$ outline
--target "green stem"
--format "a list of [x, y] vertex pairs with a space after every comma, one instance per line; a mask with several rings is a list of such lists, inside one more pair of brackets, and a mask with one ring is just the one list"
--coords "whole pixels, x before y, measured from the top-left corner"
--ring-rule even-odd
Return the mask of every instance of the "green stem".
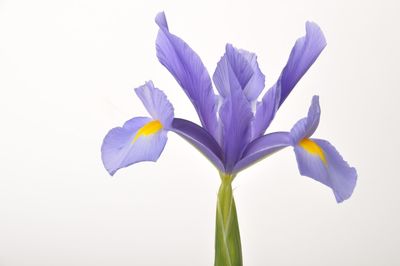
[[236, 210], [235, 203], [233, 196], [231, 183], [234, 177], [233, 175], [221, 174], [221, 183], [218, 194], [217, 206], [216, 221], [215, 255], [215, 266], [242, 266], [242, 259], [240, 235]]

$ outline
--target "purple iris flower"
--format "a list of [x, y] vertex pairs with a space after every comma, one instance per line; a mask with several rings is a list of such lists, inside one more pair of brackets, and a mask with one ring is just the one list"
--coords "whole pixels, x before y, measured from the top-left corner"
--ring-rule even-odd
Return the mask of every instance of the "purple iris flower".
[[151, 117], [136, 117], [126, 122], [123, 126], [112, 129], [105, 138], [102, 147], [102, 160], [108, 172], [112, 175], [119, 169], [141, 161], [157, 161], [167, 141], [167, 131], [173, 131], [188, 141], [206, 156], [222, 174], [234, 175], [270, 154], [289, 146], [293, 147], [301, 174], [312, 178], [330, 187], [333, 191], [337, 201], [340, 202], [350, 197], [356, 183], [357, 171], [348, 164], [328, 141], [310, 138], [318, 126], [320, 114], [318, 96], [314, 96], [308, 115], [295, 124], [290, 132], [279, 132], [264, 134], [282, 104], [300, 79], [314, 62], [326, 45], [325, 37], [316, 23], [306, 22], [306, 35], [297, 40], [291, 52], [287, 63], [275, 84], [257, 101], [264, 88], [265, 78], [258, 65], [256, 54], [244, 50], [238, 49], [230, 44], [226, 45], [225, 53], [218, 63], [212, 79], [219, 94], [214, 93], [211, 79], [199, 56], [180, 38], [170, 33], [164, 12], [156, 16], [156, 22], [160, 28], [156, 42], [158, 59], [171, 73], [189, 98], [198, 114], [202, 126], [181, 118], [175, 118], [173, 107], [163, 92], [155, 87], [151, 80], [135, 90]]
[[300, 174], [310, 177], [331, 188], [338, 203], [350, 198], [356, 183], [357, 175], [356, 170], [348, 165], [334, 147], [326, 140], [310, 138], [318, 127], [320, 116], [319, 96], [314, 96], [307, 116], [297, 122], [289, 132], [265, 133], [278, 110], [297, 83], [317, 58], [326, 45], [323, 33], [315, 23], [306, 22], [306, 35], [297, 40], [291, 52], [287, 63], [275, 84], [258, 100], [264, 88], [265, 78], [258, 65], [256, 54], [236, 48], [230, 44], [226, 45], [225, 53], [218, 63], [212, 79], [219, 94], [214, 93], [210, 76], [198, 55], [180, 38], [170, 33], [164, 13], [159, 13], [156, 18], [156, 22], [160, 28], [156, 39], [157, 56], [159, 60], [171, 73], [191, 101], [200, 119], [201, 126], [181, 118], [175, 118], [173, 107], [163, 92], [156, 88], [150, 80], [135, 90], [151, 117], [137, 117], [127, 121], [123, 126], [110, 130], [102, 143], [102, 159], [106, 169], [112, 176], [117, 170], [142, 161], [157, 161], [166, 144], [168, 130], [178, 134], [194, 146], [218, 169], [221, 179], [221, 184], [218, 194], [216, 218], [215, 266], [242, 266], [242, 255], [238, 221], [231, 183], [239, 172], [266, 157], [290, 145], [294, 148]]

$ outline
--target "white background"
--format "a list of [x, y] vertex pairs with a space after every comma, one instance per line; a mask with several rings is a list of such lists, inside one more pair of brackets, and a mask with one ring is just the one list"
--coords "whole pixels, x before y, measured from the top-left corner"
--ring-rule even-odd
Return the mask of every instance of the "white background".
[[310, 179], [299, 175], [294, 155], [289, 147], [240, 174], [234, 184], [241, 231], [244, 265], [400, 265], [399, 118], [400, 5], [395, 1], [150, 1], [99, 1], [94, 0], [44, 1], [0, 0], [0, 266], [49, 265], [213, 265], [214, 217], [219, 177], [214, 168], [193, 148], [177, 136], [171, 133], [165, 150], [158, 162], [138, 164], [121, 171], [112, 179], [103, 168], [100, 157], [100, 145], [107, 131], [132, 117], [147, 114], [132, 89], [151, 79], [167, 94], [175, 108], [176, 116], [198, 121], [192, 106], [173, 78], [158, 62], [155, 55], [156, 26], [153, 19], [160, 10], [166, 11], [171, 31], [186, 40], [201, 57], [212, 75], [227, 42], [257, 53], [261, 68], [267, 77], [267, 88], [276, 80], [296, 39], [305, 33], [305, 20], [316, 21], [326, 34], [328, 46], [298, 85], [280, 110], [270, 130], [289, 130], [295, 122], [306, 114], [312, 95], [320, 95], [322, 114], [320, 127], [314, 136], [329, 139], [360, 174], [353, 197], [338, 206], [330, 189]]

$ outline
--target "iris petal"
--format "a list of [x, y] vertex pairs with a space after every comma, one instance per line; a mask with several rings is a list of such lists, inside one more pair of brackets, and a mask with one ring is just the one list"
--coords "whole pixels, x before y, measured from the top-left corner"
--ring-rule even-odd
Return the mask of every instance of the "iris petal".
[[232, 90], [243, 90], [246, 85], [250, 79], [253, 73], [251, 66], [243, 55], [239, 53], [239, 51], [230, 44], [226, 45], [225, 53], [219, 62], [213, 76], [213, 79], [217, 89], [221, 96], [227, 97], [231, 94]]
[[321, 30], [317, 24], [312, 22], [306, 22], [306, 35], [298, 39], [295, 44], [290, 54], [288, 61], [281, 74], [278, 81], [280, 84], [281, 91], [280, 104], [281, 105], [294, 87], [301, 78], [315, 61], [318, 57], [326, 45], [326, 41], [324, 36]]
[[147, 110], [152, 117], [152, 118], [160, 121], [163, 127], [168, 128], [170, 127], [174, 116], [174, 110], [172, 104], [168, 100], [165, 94], [159, 89], [154, 87], [153, 83], [150, 81], [139, 87], [135, 89], [136, 94], [141, 100]]
[[[225, 54], [218, 63], [216, 70], [213, 76], [214, 82], [221, 96], [226, 97], [229, 95], [232, 89], [239, 89], [243, 90], [246, 97], [249, 102], [253, 102], [264, 88], [265, 77], [258, 66], [256, 55], [247, 51], [238, 49], [227, 43]], [[232, 82], [237, 82], [239, 86], [230, 86]]]
[[101, 149], [103, 163], [110, 175], [114, 175], [116, 171], [120, 169], [141, 161], [156, 161], [163, 150], [167, 140], [167, 132], [160, 128], [158, 128], [147, 134], [138, 134], [139, 131], [149, 123], [153, 121], [152, 119], [143, 117], [136, 117], [126, 122], [123, 127], [118, 127], [110, 130], [104, 139]]
[[294, 149], [300, 173], [302, 175], [310, 177], [329, 187], [333, 190], [337, 202], [341, 202], [349, 198], [352, 194], [356, 184], [357, 176], [356, 170], [347, 163], [338, 152], [328, 141], [319, 139], [310, 139], [320, 147], [324, 154], [325, 162], [318, 155], [311, 153], [297, 144]]
[[264, 88], [265, 84], [265, 76], [261, 71], [258, 64], [256, 54], [250, 52], [242, 49], [238, 51], [245, 57], [247, 61], [250, 65], [253, 71], [253, 75], [252, 76], [246, 85], [244, 89], [244, 92], [246, 96], [249, 101], [255, 101], [258, 97]]
[[194, 123], [184, 119], [176, 118], [173, 121], [171, 130], [181, 136], [195, 147], [213, 163], [215, 167], [217, 167], [219, 171], [224, 172], [226, 171], [222, 162], [222, 151], [220, 147], [213, 137], [203, 128]]
[[202, 125], [215, 137], [217, 129], [217, 118], [216, 114], [217, 108], [217, 99], [213, 91], [210, 77], [206, 69], [198, 55], [180, 38], [170, 33], [164, 13], [157, 14], [156, 21], [160, 28], [156, 42], [157, 56], [161, 64], [165, 66], [174, 77], [190, 99], [198, 114]]
[[224, 159], [226, 171], [228, 172], [232, 171], [234, 165], [240, 158], [245, 147], [250, 140], [251, 134], [251, 130], [250, 126], [253, 116], [250, 103], [246, 97], [243, 90], [253, 74], [253, 70], [245, 57], [240, 54], [238, 50], [231, 45], [227, 43], [225, 54], [218, 63], [213, 78], [215, 84], [223, 99], [221, 107], [219, 111], [219, 115], [221, 126], [221, 131], [222, 137], [219, 139], [224, 153]]
[[262, 99], [262, 101], [257, 104], [254, 122], [252, 124], [252, 140], [263, 135], [265, 131], [269, 126], [273, 119], [279, 107], [280, 97], [280, 92], [279, 87], [275, 86], [268, 90]]
[[294, 143], [297, 143], [303, 139], [309, 138], [316, 130], [319, 124], [321, 111], [319, 104], [319, 97], [317, 96], [313, 96], [311, 105], [310, 106], [307, 117], [301, 119], [295, 124], [291, 130], [291, 133]]
[[321, 110], [320, 109], [318, 96], [314, 96], [306, 118], [301, 119], [295, 124], [290, 133], [292, 140], [300, 174], [306, 176], [310, 177], [318, 181], [332, 189], [338, 203], [350, 197], [355, 187], [357, 176], [356, 170], [348, 164], [328, 141], [319, 139], [309, 139], [315, 131], [319, 123]]
[[251, 135], [251, 130], [250, 126], [253, 116], [249, 103], [242, 90], [232, 91], [231, 96], [225, 99], [219, 112], [222, 126], [222, 136], [224, 136], [222, 140], [222, 146], [224, 153], [225, 166], [228, 173], [232, 171], [235, 164], [241, 157], [245, 147], [249, 143]]
[[253, 141], [248, 145], [243, 153], [242, 159], [237, 162], [233, 170], [236, 173], [250, 166], [268, 156], [282, 149], [291, 145], [292, 141], [290, 134], [287, 132], [277, 132], [265, 135]]
[[283, 69], [278, 80], [267, 92], [263, 97], [262, 101], [258, 105], [256, 110], [254, 126], [255, 138], [263, 134], [270, 124], [280, 106], [284, 101], [301, 78], [316, 60], [326, 45], [326, 40], [321, 30], [318, 25], [312, 22], [306, 22], [306, 35], [297, 40], [291, 52], [287, 63]]

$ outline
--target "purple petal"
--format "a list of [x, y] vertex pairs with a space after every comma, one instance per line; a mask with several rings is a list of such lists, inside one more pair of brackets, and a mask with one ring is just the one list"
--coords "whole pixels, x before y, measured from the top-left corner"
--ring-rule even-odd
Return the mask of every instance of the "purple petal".
[[206, 156], [221, 172], [225, 172], [223, 164], [221, 160], [222, 156], [222, 151], [218, 144], [215, 140], [206, 130], [194, 123], [183, 119], [175, 118], [173, 121], [171, 131], [175, 132], [186, 140], [190, 143]]
[[265, 84], [265, 76], [261, 71], [258, 64], [257, 60], [257, 56], [255, 54], [242, 49], [238, 51], [245, 57], [247, 61], [250, 65], [253, 71], [253, 75], [252, 76], [246, 85], [244, 89], [244, 92], [246, 96], [249, 101], [255, 101], [258, 97], [264, 88]]
[[250, 123], [252, 122], [253, 114], [252, 114], [250, 105], [245, 96], [242, 90], [236, 90], [231, 90], [231, 95], [224, 100], [219, 113], [222, 126], [222, 145], [224, 153], [225, 165], [226, 170], [229, 174], [232, 171], [235, 164], [241, 157], [243, 150], [250, 141], [251, 133]]
[[318, 57], [326, 45], [326, 40], [321, 30], [318, 25], [312, 22], [306, 22], [306, 36], [299, 38], [292, 49], [288, 61], [281, 74], [278, 80], [267, 92], [264, 96], [262, 102], [257, 107], [255, 117], [254, 127], [256, 132], [255, 137], [262, 135], [270, 124], [280, 106], [284, 101], [297, 83]]
[[217, 119], [216, 114], [217, 106], [216, 97], [213, 91], [210, 77], [200, 58], [183, 40], [169, 32], [166, 19], [163, 12], [156, 16], [156, 22], [160, 28], [156, 42], [157, 56], [161, 64], [163, 64], [175, 78], [190, 99], [198, 114], [202, 125], [214, 136], [216, 136], [217, 126]]
[[296, 145], [294, 149], [300, 173], [302, 175], [310, 177], [329, 187], [333, 190], [337, 202], [341, 202], [347, 199], [352, 195], [355, 185], [356, 185], [357, 175], [355, 168], [349, 166], [349, 165], [329, 142], [325, 140], [315, 139], [311, 140], [323, 151], [324, 157], [324, 161], [317, 154], [311, 153], [299, 145]]
[[213, 77], [214, 83], [219, 93], [223, 98], [230, 97], [232, 92], [236, 90], [241, 91], [247, 83], [250, 78], [252, 74], [252, 70], [246, 59], [234, 48], [229, 44], [227, 44], [225, 53], [218, 63], [215, 71]]
[[307, 117], [300, 120], [293, 126], [290, 133], [293, 139], [294, 143], [298, 143], [301, 140], [305, 138], [309, 138], [316, 130], [318, 126], [321, 112], [319, 104], [319, 97], [317, 96], [313, 96], [311, 105], [310, 106]]
[[[214, 82], [221, 96], [226, 97], [230, 94], [231, 90], [237, 88], [243, 90], [245, 95], [249, 102], [255, 100], [264, 87], [265, 77], [260, 70], [257, 63], [255, 54], [242, 50], [235, 49], [231, 44], [226, 44], [226, 52], [219, 62], [213, 77]], [[239, 86], [231, 86], [231, 82], [238, 83]]]
[[152, 81], [144, 83], [146, 84], [135, 89], [136, 93], [153, 119], [159, 120], [166, 129], [170, 128], [174, 115], [174, 110], [172, 104], [168, 100], [165, 94], [160, 90], [153, 85]]
[[326, 45], [326, 41], [324, 36], [321, 30], [317, 24], [312, 22], [306, 22], [306, 36], [299, 38], [296, 42], [292, 50], [287, 63], [282, 72], [279, 80], [281, 91], [280, 104], [282, 104], [297, 83], [315, 61], [318, 57]]
[[256, 109], [255, 118], [252, 124], [252, 139], [262, 136], [272, 121], [279, 107], [280, 97], [280, 90], [275, 86], [270, 89], [267, 92], [263, 97], [261, 102], [258, 103]]
[[126, 122], [123, 127], [118, 127], [110, 130], [104, 139], [101, 149], [103, 163], [110, 175], [114, 175], [116, 171], [120, 169], [141, 161], [156, 161], [163, 150], [167, 140], [167, 132], [164, 130], [159, 130], [153, 134], [145, 135], [138, 137], [137, 136], [138, 131], [144, 126], [152, 120], [150, 118], [140, 117], [136, 117]]
[[241, 160], [237, 162], [233, 170], [236, 173], [250, 166], [269, 155], [291, 145], [292, 141], [290, 136], [288, 132], [276, 132], [269, 134], [265, 135], [255, 140], [248, 145], [244, 152]]

